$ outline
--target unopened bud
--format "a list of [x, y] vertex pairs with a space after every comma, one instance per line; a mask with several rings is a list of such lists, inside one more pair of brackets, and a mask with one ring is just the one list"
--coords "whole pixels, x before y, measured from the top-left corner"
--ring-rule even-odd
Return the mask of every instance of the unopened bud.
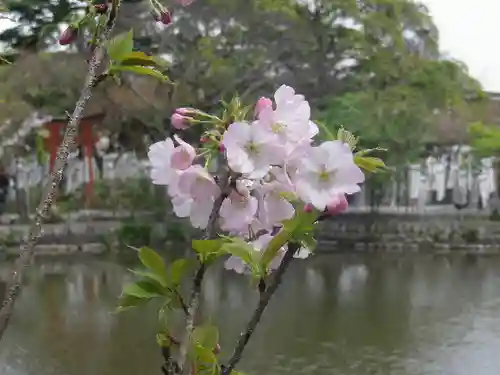
[[304, 207], [304, 212], [312, 212], [314, 208], [314, 207], [311, 203], [307, 203]]
[[184, 116], [191, 116], [195, 115], [200, 114], [200, 111], [194, 108], [186, 107], [180, 107], [175, 110], [175, 112], [180, 114]]
[[72, 43], [76, 38], [78, 33], [78, 29], [74, 26], [70, 26], [64, 30], [61, 34], [59, 38], [59, 44], [62, 45], [67, 45]]
[[265, 109], [270, 108], [272, 108], [273, 104], [272, 100], [270, 98], [264, 97], [262, 97], [257, 101], [254, 112], [255, 117], [258, 117], [261, 112]]
[[348, 202], [344, 194], [340, 194], [340, 195], [331, 201], [326, 207], [326, 213], [333, 216], [336, 215], [343, 213], [348, 207]]
[[157, 22], [159, 22], [165, 25], [170, 25], [172, 22], [172, 13], [167, 9], [155, 9], [153, 12], [153, 16]]
[[102, 3], [104, 4], [98, 4], [94, 5], [94, 8], [97, 14], [102, 14], [106, 13], [106, 12], [108, 8], [108, 4], [106, 3]]
[[201, 137], [200, 139], [200, 143], [206, 143], [208, 140], [209, 139], [205, 137]]
[[219, 145], [219, 150], [220, 152], [224, 152], [225, 151], [225, 147], [222, 143], [220, 144]]
[[189, 118], [180, 114], [176, 112], [171, 117], [171, 123], [174, 128], [180, 130], [185, 129], [189, 127]]

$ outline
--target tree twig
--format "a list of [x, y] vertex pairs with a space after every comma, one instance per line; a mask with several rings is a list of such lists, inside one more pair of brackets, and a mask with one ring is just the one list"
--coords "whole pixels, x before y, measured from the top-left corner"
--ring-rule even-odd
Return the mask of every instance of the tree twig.
[[259, 322], [273, 295], [281, 283], [284, 274], [293, 259], [294, 254], [299, 250], [300, 244], [292, 242], [288, 244], [288, 248], [278, 268], [274, 273], [274, 277], [272, 281], [264, 292], [260, 294], [259, 302], [245, 329], [241, 334], [233, 353], [229, 360], [227, 366], [222, 367], [221, 375], [229, 375], [231, 372], [240, 361], [244, 351]]
[[[20, 290], [23, 277], [25, 270], [31, 263], [34, 253], [35, 246], [43, 235], [42, 224], [55, 200], [55, 197], [66, 167], [71, 148], [74, 144], [75, 138], [78, 132], [78, 127], [86, 106], [90, 99], [98, 72], [104, 58], [104, 49], [101, 45], [96, 49], [89, 66], [84, 86], [82, 90], [66, 129], [63, 140], [58, 150], [54, 168], [42, 199], [36, 211], [36, 214], [29, 231], [27, 239], [21, 246], [21, 251], [19, 256], [16, 260], [7, 284], [5, 296], [0, 309], [0, 340], [1, 340], [8, 326]], [[102, 35], [102, 42], [107, 41], [111, 33], [119, 4], [119, 0], [113, 0], [112, 7], [110, 11], [107, 26]]]
[[[202, 263], [195, 274], [192, 285], [191, 294], [188, 305], [188, 313], [186, 319], [185, 336], [180, 346], [177, 364], [179, 374], [183, 373], [186, 361], [189, 342], [190, 337], [194, 329], [194, 320], [198, 309], [202, 283], [206, 270], [206, 265]], [[209, 219], [205, 234], [205, 239], [213, 239], [216, 235], [216, 224], [222, 204], [228, 193], [230, 180], [229, 171], [224, 170], [222, 178], [220, 180], [219, 185], [221, 189], [221, 194], [215, 201]]]

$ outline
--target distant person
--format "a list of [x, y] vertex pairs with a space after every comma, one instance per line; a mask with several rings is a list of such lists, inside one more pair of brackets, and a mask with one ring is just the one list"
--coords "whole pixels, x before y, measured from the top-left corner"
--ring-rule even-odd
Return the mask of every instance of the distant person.
[[4, 167], [0, 166], [0, 215], [4, 214], [6, 207], [7, 199], [9, 191], [10, 183], [10, 177], [5, 170]]

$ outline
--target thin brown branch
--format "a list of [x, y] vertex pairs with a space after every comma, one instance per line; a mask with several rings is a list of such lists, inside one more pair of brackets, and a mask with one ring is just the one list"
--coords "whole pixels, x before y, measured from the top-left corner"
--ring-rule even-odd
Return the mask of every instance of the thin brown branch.
[[[42, 224], [55, 200], [58, 187], [62, 179], [67, 163], [70, 151], [73, 145], [78, 131], [78, 127], [86, 106], [90, 99], [92, 94], [92, 90], [100, 67], [104, 58], [104, 50], [101, 45], [96, 50], [89, 65], [84, 87], [76, 104], [72, 115], [68, 123], [63, 140], [58, 150], [54, 168], [42, 199], [38, 207], [26, 241], [21, 246], [21, 252], [14, 265], [9, 279], [7, 283], [6, 293], [0, 311], [0, 340], [1, 340], [9, 324], [20, 289], [25, 270], [29, 266], [34, 255], [35, 246], [43, 235]], [[119, 4], [119, 0], [114, 0], [109, 16], [108, 24], [102, 35], [102, 41], [107, 41], [111, 33], [114, 24], [114, 20]]]
[[281, 283], [284, 274], [293, 259], [293, 255], [299, 250], [301, 244], [295, 243], [289, 243], [288, 248], [277, 270], [275, 271], [273, 280], [264, 292], [260, 294], [259, 302], [247, 325], [245, 330], [241, 334], [233, 353], [226, 366], [222, 367], [221, 375], [229, 375], [242, 358], [243, 353], [261, 318], [275, 292]]

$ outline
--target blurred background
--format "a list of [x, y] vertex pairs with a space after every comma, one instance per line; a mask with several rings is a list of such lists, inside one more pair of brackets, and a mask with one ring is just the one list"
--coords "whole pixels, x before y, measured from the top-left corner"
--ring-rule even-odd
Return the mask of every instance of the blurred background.
[[[160, 25], [151, 17], [149, 1], [123, 0], [114, 33], [134, 30], [134, 48], [165, 60], [173, 85], [144, 76], [125, 75], [120, 85], [110, 81], [98, 86], [85, 112], [78, 139], [36, 260], [7, 338], [1, 343], [0, 368], [4, 375], [130, 374], [159, 372], [160, 356], [154, 344], [155, 325], [142, 311], [117, 316], [110, 314], [135, 256], [126, 246], [153, 245], [171, 258], [188, 251], [193, 231], [173, 216], [164, 190], [150, 184], [148, 176], [147, 147], [170, 134], [170, 118], [175, 108], [187, 106], [218, 113], [221, 99], [228, 101], [236, 94], [251, 106], [260, 96], [270, 96], [280, 84], [291, 85], [310, 101], [314, 117], [334, 133], [342, 126], [360, 136], [360, 146], [387, 148], [378, 155], [391, 169], [368, 178], [361, 193], [351, 197], [348, 214], [325, 223], [319, 230], [319, 256], [296, 266], [289, 274], [290, 284], [277, 298], [252, 344], [244, 366], [250, 373], [273, 374], [288, 372], [328, 374], [461, 375], [498, 375], [500, 366], [496, 353], [500, 344], [497, 313], [500, 304], [498, 254], [500, 247], [499, 201], [500, 109], [499, 63], [492, 17], [499, 5], [483, 0], [466, 7], [464, 2], [391, 0], [198, 0], [186, 8], [164, 2], [174, 15], [171, 26]], [[70, 47], [57, 44], [60, 32], [87, 11], [88, 3], [68, 0], [1, 0], [0, 23], [0, 251], [4, 276], [27, 230], [26, 223], [36, 209], [67, 120], [80, 93], [90, 52], [82, 34]], [[205, 312], [223, 322], [223, 349], [234, 341], [255, 298], [245, 280], [215, 269], [206, 282]], [[182, 136], [195, 144], [201, 135], [191, 128]]]

